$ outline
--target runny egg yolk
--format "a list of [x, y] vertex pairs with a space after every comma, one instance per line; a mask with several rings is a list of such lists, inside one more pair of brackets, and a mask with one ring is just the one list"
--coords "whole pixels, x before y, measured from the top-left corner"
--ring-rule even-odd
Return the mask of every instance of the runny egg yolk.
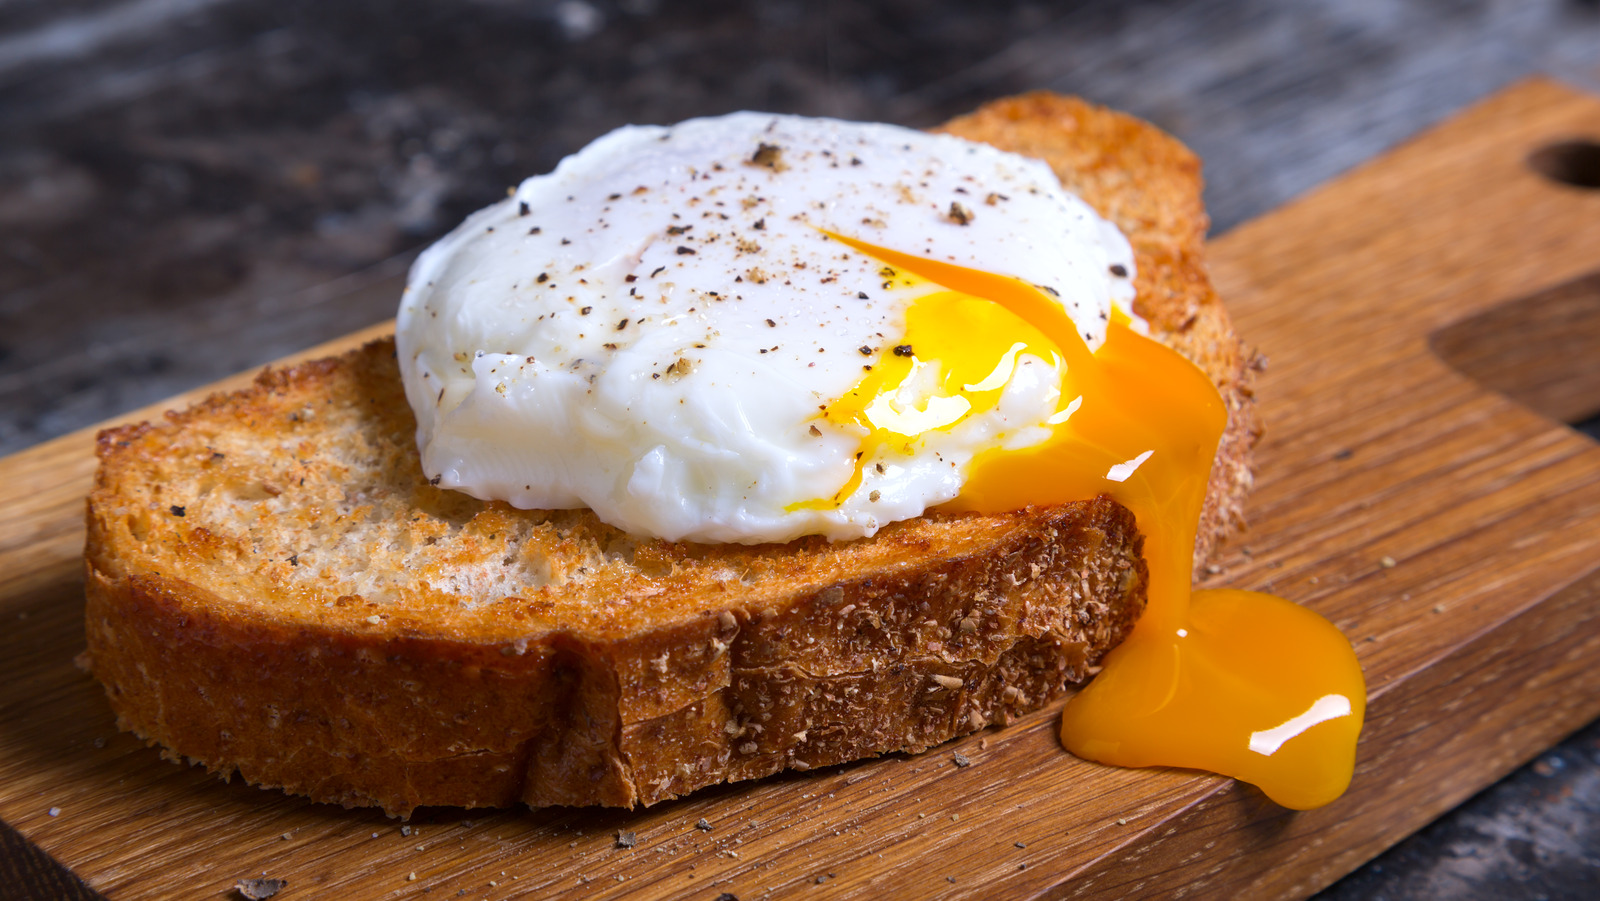
[[[830, 498], [806, 502], [800, 506], [834, 507], [860, 487], [865, 461], [876, 459], [885, 448], [911, 454], [913, 444], [925, 433], [954, 426], [973, 414], [995, 408], [1023, 353], [1061, 363], [1048, 338], [1035, 327], [987, 299], [957, 290], [943, 290], [918, 298], [908, 309], [904, 341], [884, 349], [863, 366], [867, 373], [845, 396], [828, 405], [822, 418], [837, 425], [852, 426], [864, 432], [856, 469], [850, 479]], [[888, 266], [880, 273], [888, 279], [906, 278]]]
[[[1113, 318], [1106, 342], [1093, 354], [1058, 303], [1023, 281], [917, 257], [835, 234], [837, 239], [906, 275], [936, 283], [946, 290], [917, 299], [908, 311], [906, 340], [881, 352], [864, 378], [823, 416], [866, 429], [862, 461], [886, 445], [911, 442], [922, 432], [950, 427], [974, 410], [993, 406], [1020, 352], [1064, 362], [1063, 400], [1048, 440], [1019, 450], [992, 449], [974, 458], [961, 494], [939, 510], [993, 513], [1109, 495], [1134, 513], [1145, 540], [1143, 552], [1149, 571], [1146, 608], [1130, 636], [1104, 658], [1102, 672], [1065, 707], [1060, 734], [1067, 749], [1082, 758], [1123, 766], [1178, 766], [1208, 770], [1253, 783], [1283, 807], [1308, 810], [1341, 796], [1351, 779], [1366, 697], [1361, 671], [1348, 640], [1323, 617], [1274, 595], [1230, 589], [1191, 591], [1193, 546], [1212, 461], [1228, 415], [1215, 385], [1186, 358]], [[896, 397], [917, 379], [939, 381], [919, 404]], [[861, 481], [860, 465], [838, 497], [849, 495]]]

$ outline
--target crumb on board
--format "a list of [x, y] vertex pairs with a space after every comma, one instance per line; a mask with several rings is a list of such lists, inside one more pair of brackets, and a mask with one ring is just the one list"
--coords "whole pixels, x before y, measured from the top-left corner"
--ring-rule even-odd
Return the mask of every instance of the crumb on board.
[[615, 847], [621, 849], [629, 849], [634, 848], [637, 844], [637, 836], [635, 832], [619, 830], [616, 835], [615, 842]]
[[248, 901], [263, 901], [274, 896], [288, 884], [286, 880], [274, 878], [262, 877], [237, 880], [234, 889], [235, 893]]

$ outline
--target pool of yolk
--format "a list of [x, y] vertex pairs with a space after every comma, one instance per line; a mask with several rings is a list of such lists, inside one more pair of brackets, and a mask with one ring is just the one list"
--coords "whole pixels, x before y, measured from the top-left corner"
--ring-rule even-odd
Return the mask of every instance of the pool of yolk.
[[[1366, 697], [1361, 671], [1347, 638], [1318, 614], [1270, 594], [1230, 589], [1191, 591], [1193, 546], [1213, 458], [1227, 420], [1227, 408], [1208, 377], [1179, 353], [1134, 331], [1123, 317], [1114, 317], [1103, 345], [1092, 353], [1059, 303], [1028, 283], [831, 235], [893, 269], [947, 289], [914, 302], [907, 315], [907, 342], [885, 350], [862, 381], [824, 415], [833, 423], [851, 422], [866, 430], [861, 460], [870, 460], [883, 445], [910, 444], [921, 431], [949, 427], [973, 410], [993, 408], [1001, 393], [988, 374], [1006, 373], [1020, 351], [1064, 363], [1063, 398], [1070, 400], [1045, 441], [1025, 448], [988, 450], [973, 460], [960, 496], [937, 509], [993, 513], [1109, 495], [1134, 513], [1144, 540], [1143, 554], [1148, 567], [1147, 606], [1130, 636], [1103, 659], [1103, 669], [1065, 708], [1060, 732], [1065, 747], [1081, 758], [1123, 766], [1172, 766], [1202, 769], [1249, 781], [1282, 806], [1305, 810], [1336, 800], [1350, 783]], [[916, 376], [920, 355], [946, 363], [938, 392], [920, 405], [890, 404], [890, 396]], [[852, 493], [862, 477], [858, 471], [831, 502]]]

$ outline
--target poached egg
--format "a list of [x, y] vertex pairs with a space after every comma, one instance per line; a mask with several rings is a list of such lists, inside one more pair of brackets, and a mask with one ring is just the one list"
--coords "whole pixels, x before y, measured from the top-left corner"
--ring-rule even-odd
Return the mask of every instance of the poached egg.
[[1043, 164], [969, 142], [883, 126], [745, 113], [662, 128], [621, 128], [476, 215], [417, 259], [400, 308], [397, 344], [425, 472], [438, 484], [529, 508], [589, 507], [613, 526], [671, 540], [766, 542], [810, 534], [853, 539], [925, 510], [999, 512], [1108, 495], [1132, 510], [1145, 537], [1148, 605], [1130, 637], [1105, 657], [1102, 672], [1065, 707], [1062, 744], [1082, 758], [1120, 765], [1196, 767], [1250, 781], [1285, 807], [1317, 807], [1338, 798], [1350, 781], [1366, 695], [1350, 642], [1324, 618], [1273, 595], [1229, 589], [1191, 592], [1193, 540], [1227, 410], [1210, 379], [1180, 354], [1147, 337], [1131, 307], [1134, 260], [1124, 236], [1060, 186]]
[[969, 462], [985, 449], [1022, 447], [1046, 439], [1051, 418], [1065, 415], [1058, 355], [1028, 325], [1001, 308], [887, 264], [850, 240], [1024, 279], [1054, 297], [1091, 348], [1103, 343], [1113, 309], [1131, 317], [1133, 254], [1122, 234], [1059, 184], [1045, 164], [964, 140], [886, 126], [742, 112], [663, 127], [627, 127], [614, 131], [469, 219], [417, 259], [398, 316], [398, 340], [408, 398], [416, 413], [424, 471], [440, 485], [524, 508], [586, 508], [629, 533], [700, 542], [784, 542], [806, 534], [857, 539], [958, 496]]

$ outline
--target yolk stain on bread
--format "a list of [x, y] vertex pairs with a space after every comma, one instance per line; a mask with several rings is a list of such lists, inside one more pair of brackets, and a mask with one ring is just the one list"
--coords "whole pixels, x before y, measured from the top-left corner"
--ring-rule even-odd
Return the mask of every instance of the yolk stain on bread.
[[[1108, 495], [1136, 514], [1149, 573], [1147, 606], [1130, 637], [1106, 656], [1102, 672], [1065, 707], [1061, 730], [1064, 746], [1082, 758], [1123, 766], [1175, 766], [1209, 770], [1253, 783], [1285, 808], [1306, 809], [1327, 804], [1342, 794], [1350, 782], [1367, 694], [1351, 644], [1332, 624], [1309, 610], [1273, 595], [1232, 589], [1191, 591], [1193, 546], [1213, 458], [1228, 417], [1224, 403], [1208, 377], [1179, 353], [1134, 331], [1125, 319], [1114, 317], [1105, 344], [1092, 353], [1058, 303], [1023, 281], [925, 259], [834, 234], [834, 238], [899, 270], [949, 289], [917, 300], [908, 312], [906, 340], [880, 351], [853, 392], [830, 406], [824, 417], [866, 429], [863, 460], [882, 445], [913, 440], [920, 432], [953, 426], [972, 410], [993, 406], [1019, 352], [1064, 363], [1063, 398], [1069, 398], [1044, 442], [1020, 449], [991, 449], [973, 460], [962, 493], [940, 510], [999, 512]], [[892, 397], [934, 359], [940, 363], [939, 388], [920, 405], [897, 405]], [[838, 496], [847, 496], [862, 478], [859, 469]]]

